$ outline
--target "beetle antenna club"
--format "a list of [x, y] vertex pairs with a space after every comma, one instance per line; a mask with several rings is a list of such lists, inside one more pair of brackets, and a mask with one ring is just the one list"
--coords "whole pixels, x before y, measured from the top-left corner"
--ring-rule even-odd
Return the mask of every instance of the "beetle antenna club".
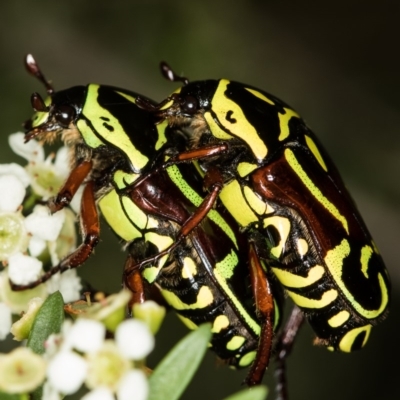
[[37, 78], [37, 79], [43, 83], [45, 87], [48, 94], [50, 95], [54, 93], [54, 88], [49, 81], [47, 81], [31, 53], [25, 56], [24, 62], [25, 66], [28, 72]]
[[166, 62], [162, 61], [160, 64], [160, 67], [162, 75], [168, 80], [172, 82], [181, 82], [186, 86], [189, 82], [188, 78], [177, 75], [172, 69]]

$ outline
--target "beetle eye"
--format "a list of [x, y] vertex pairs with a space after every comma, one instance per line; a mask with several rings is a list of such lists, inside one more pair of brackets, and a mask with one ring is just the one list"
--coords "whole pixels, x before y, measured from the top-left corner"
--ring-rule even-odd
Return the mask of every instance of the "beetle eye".
[[62, 105], [58, 107], [55, 113], [55, 117], [57, 121], [62, 127], [67, 128], [72, 120], [75, 118], [76, 113], [74, 108], [70, 106], [66, 105]]
[[196, 98], [192, 96], [186, 96], [183, 101], [182, 106], [181, 104], [182, 110], [183, 112], [191, 115], [197, 112], [198, 108], [198, 102]]

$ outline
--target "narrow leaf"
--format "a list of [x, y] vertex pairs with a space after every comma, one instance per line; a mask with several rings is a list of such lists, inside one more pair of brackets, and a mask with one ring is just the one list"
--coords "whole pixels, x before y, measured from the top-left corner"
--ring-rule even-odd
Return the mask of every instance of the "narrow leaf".
[[64, 320], [64, 305], [62, 296], [59, 292], [55, 292], [47, 298], [38, 312], [28, 338], [27, 345], [29, 347], [37, 354], [43, 354], [45, 350], [44, 345], [45, 341], [49, 336], [51, 334], [60, 332], [62, 324]]
[[265, 400], [267, 396], [268, 392], [268, 390], [266, 386], [257, 386], [252, 388], [248, 388], [232, 395], [224, 399], [225, 400]]
[[187, 386], [198, 367], [204, 355], [211, 337], [210, 323], [201, 326], [196, 330], [190, 333], [177, 344], [158, 365], [150, 377], [150, 393], [149, 400], [177, 400], [183, 392]]

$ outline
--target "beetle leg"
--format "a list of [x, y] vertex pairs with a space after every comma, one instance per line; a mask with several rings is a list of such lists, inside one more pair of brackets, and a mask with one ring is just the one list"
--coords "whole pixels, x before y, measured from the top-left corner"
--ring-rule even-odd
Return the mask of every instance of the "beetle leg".
[[83, 241], [79, 247], [72, 253], [61, 261], [58, 265], [54, 266], [35, 281], [25, 285], [20, 285], [9, 282], [13, 291], [20, 291], [33, 288], [47, 281], [54, 275], [59, 272], [61, 273], [69, 269], [76, 268], [83, 264], [89, 257], [99, 240], [100, 229], [99, 222], [99, 218], [94, 195], [94, 182], [88, 182], [84, 190], [81, 205], [81, 229]]
[[143, 282], [143, 280], [140, 272], [137, 268], [135, 271], [134, 267], [137, 263], [130, 254], [127, 259], [124, 267], [124, 271], [132, 271], [128, 276], [124, 273], [125, 278], [123, 281], [123, 285], [130, 290], [131, 294], [131, 299], [129, 303], [129, 311], [133, 304], [141, 304], [146, 300]]
[[134, 265], [130, 265], [127, 269], [124, 270], [124, 279], [129, 280], [130, 275], [136, 270], [143, 268], [145, 264], [154, 263], [162, 257], [169, 254], [196, 228], [207, 215], [214, 205], [222, 188], [222, 186], [215, 184], [209, 194], [205, 197], [200, 205], [196, 210], [184, 223], [181, 227], [173, 244], [168, 247], [154, 256], [146, 258]]
[[275, 400], [287, 400], [288, 396], [287, 392], [286, 373], [286, 359], [291, 352], [295, 339], [300, 328], [304, 321], [304, 315], [298, 307], [294, 306], [287, 322], [281, 334], [276, 347], [277, 351], [276, 358], [277, 366], [275, 372], [275, 378], [277, 382], [276, 391], [277, 396]]
[[72, 199], [76, 193], [78, 189], [85, 179], [89, 174], [92, 168], [92, 161], [84, 161], [76, 166], [71, 172], [63, 186], [55, 197], [49, 200], [48, 204], [49, 210], [53, 213], [60, 210], [69, 205]]
[[250, 243], [249, 254], [249, 264], [251, 284], [257, 312], [262, 322], [257, 354], [255, 359], [245, 380], [247, 385], [252, 386], [260, 383], [268, 366], [270, 358], [273, 338], [274, 334], [273, 330], [274, 324], [274, 306], [272, 290], [261, 264], [253, 243]]

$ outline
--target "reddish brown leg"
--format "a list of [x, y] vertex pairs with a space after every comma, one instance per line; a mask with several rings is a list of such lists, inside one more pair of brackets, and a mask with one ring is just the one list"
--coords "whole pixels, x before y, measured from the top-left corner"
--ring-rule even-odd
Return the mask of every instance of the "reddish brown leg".
[[51, 212], [54, 213], [69, 205], [72, 199], [76, 193], [78, 189], [85, 179], [89, 174], [92, 168], [92, 161], [84, 161], [81, 163], [72, 170], [69, 176], [63, 186], [55, 197], [49, 200], [48, 205]]
[[207, 215], [212, 208], [217, 199], [221, 189], [221, 186], [215, 185], [210, 193], [204, 198], [202, 203], [197, 209], [185, 222], [182, 226], [175, 240], [175, 242], [163, 251], [160, 252], [156, 255], [145, 259], [141, 261], [134, 265], [130, 265], [129, 267], [124, 270], [124, 280], [129, 281], [131, 274], [135, 271], [142, 268], [145, 264], [154, 263], [159, 259], [164, 256], [171, 253], [180, 243], [183, 239], [189, 235], [201, 222]]
[[131, 299], [129, 303], [129, 310], [131, 310], [133, 304], [142, 303], [146, 300], [145, 298], [144, 287], [142, 277], [140, 272], [137, 268], [135, 271], [134, 266], [137, 264], [130, 254], [127, 259], [124, 267], [124, 271], [128, 270], [132, 271], [127, 277], [124, 272], [125, 278], [123, 282], [124, 287], [128, 288], [131, 293]]
[[256, 357], [245, 380], [246, 384], [250, 386], [256, 385], [260, 383], [267, 367], [269, 363], [271, 352], [273, 336], [274, 316], [274, 305], [272, 291], [253, 244], [250, 242], [249, 255], [250, 276], [256, 308], [262, 322], [259, 343]]
[[81, 245], [72, 253], [60, 262], [58, 265], [54, 266], [38, 279], [26, 285], [17, 285], [10, 282], [12, 290], [16, 291], [20, 291], [33, 288], [46, 281], [59, 272], [61, 273], [69, 269], [76, 268], [83, 264], [88, 259], [94, 248], [98, 244], [100, 230], [99, 223], [99, 219], [94, 197], [93, 182], [89, 182], [86, 186], [84, 190], [81, 205], [81, 229], [83, 241]]
[[294, 306], [290, 316], [282, 332], [276, 347], [277, 349], [276, 359], [277, 365], [275, 372], [275, 378], [277, 382], [276, 389], [276, 400], [288, 400], [286, 373], [286, 359], [291, 352], [295, 339], [300, 328], [304, 321], [304, 315], [298, 307]]

